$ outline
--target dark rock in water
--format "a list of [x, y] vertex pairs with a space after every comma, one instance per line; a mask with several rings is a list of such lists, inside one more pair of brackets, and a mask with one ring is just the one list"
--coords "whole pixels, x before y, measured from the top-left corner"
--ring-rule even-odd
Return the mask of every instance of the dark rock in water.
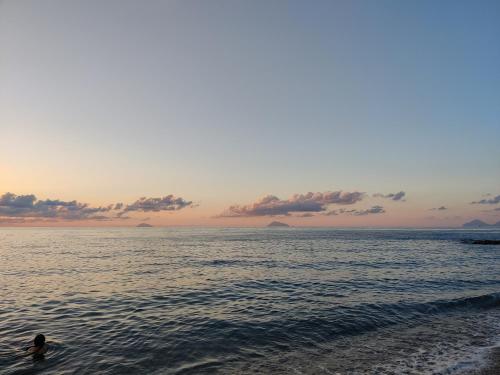
[[149, 228], [153, 227], [152, 225], [145, 223], [141, 223], [136, 226], [138, 227], [145, 228]]
[[500, 245], [500, 240], [482, 240], [466, 239], [462, 239], [461, 242], [463, 243], [470, 244], [489, 245]]
[[288, 224], [276, 221], [275, 221], [271, 222], [271, 223], [266, 226], [268, 227], [289, 227], [289, 225]]

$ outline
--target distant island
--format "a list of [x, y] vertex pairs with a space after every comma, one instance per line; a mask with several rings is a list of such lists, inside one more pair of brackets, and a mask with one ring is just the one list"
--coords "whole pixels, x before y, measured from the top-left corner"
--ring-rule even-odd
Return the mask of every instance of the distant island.
[[463, 224], [462, 228], [500, 228], [500, 221], [494, 224], [489, 224], [481, 220], [477, 219], [476, 219], [469, 222]]
[[141, 223], [137, 225], [137, 227], [144, 228], [149, 228], [153, 227], [152, 225], [145, 223]]
[[276, 221], [274, 221], [270, 223], [266, 226], [269, 227], [291, 227], [288, 224]]

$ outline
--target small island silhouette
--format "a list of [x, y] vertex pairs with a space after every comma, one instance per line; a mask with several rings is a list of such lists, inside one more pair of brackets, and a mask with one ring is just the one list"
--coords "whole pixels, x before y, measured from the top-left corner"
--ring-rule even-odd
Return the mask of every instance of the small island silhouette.
[[270, 223], [266, 226], [269, 227], [291, 227], [288, 224], [276, 221], [274, 221]]
[[493, 224], [489, 224], [481, 220], [477, 219], [476, 219], [469, 222], [463, 224], [462, 228], [496, 228], [500, 227], [500, 221], [497, 222]]
[[[493, 224], [489, 224], [479, 219], [475, 219], [471, 221], [463, 224], [462, 228], [473, 229], [483, 229], [494, 228], [492, 229], [500, 228], [500, 221]], [[487, 245], [500, 245], [500, 240], [494, 239], [472, 239], [467, 238], [459, 240], [464, 244]]]
[[144, 228], [149, 228], [153, 227], [152, 225], [145, 223], [141, 223], [137, 225], [137, 227]]

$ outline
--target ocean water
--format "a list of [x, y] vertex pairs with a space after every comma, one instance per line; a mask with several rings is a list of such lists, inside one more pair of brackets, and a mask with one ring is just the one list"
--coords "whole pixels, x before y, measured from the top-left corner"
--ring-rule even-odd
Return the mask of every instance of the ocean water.
[[[461, 238], [500, 238], [500, 231], [430, 230], [347, 230], [291, 228], [279, 229], [220, 229], [164, 228], [62, 229], [2, 228], [0, 232], [0, 374], [420, 374], [456, 374], [484, 364], [487, 353], [500, 341], [500, 247], [460, 243]], [[38, 332], [46, 334], [50, 349], [43, 360], [18, 356]]]

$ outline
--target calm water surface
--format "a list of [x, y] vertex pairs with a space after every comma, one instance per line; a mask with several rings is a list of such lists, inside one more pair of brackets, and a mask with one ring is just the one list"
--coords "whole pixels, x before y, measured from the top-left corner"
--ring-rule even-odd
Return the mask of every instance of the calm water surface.
[[[500, 336], [500, 247], [462, 244], [460, 238], [500, 238], [500, 231], [422, 230], [236, 229], [133, 228], [129, 229], [4, 229], [0, 230], [0, 374], [7, 374], [299, 374], [453, 374], [480, 365], [489, 349], [498, 344]], [[51, 349], [42, 361], [16, 357], [38, 331], [46, 334]]]

